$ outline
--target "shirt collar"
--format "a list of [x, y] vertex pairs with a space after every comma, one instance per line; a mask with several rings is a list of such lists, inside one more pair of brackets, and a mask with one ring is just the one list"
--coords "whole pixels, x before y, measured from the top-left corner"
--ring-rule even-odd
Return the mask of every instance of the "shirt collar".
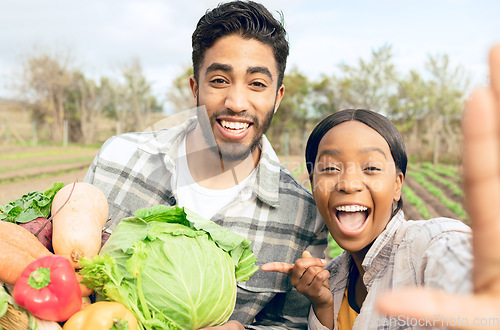
[[375, 277], [378, 272], [387, 266], [394, 247], [393, 244], [395, 233], [405, 220], [403, 211], [401, 209], [389, 222], [383, 232], [376, 239], [364, 258], [362, 265], [365, 270], [364, 281], [367, 288], [369, 288]]

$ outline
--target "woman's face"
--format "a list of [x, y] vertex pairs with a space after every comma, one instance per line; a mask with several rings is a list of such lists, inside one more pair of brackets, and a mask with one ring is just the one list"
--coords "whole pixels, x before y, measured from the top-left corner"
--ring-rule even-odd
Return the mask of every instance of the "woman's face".
[[359, 251], [374, 241], [385, 228], [391, 217], [393, 202], [401, 199], [401, 189], [404, 178], [403, 174], [397, 170], [388, 145], [384, 138], [377, 132], [368, 126], [358, 121], [348, 121], [334, 127], [324, 135], [318, 146], [318, 151], [312, 177], [312, 192], [318, 208], [333, 238], [343, 249], [353, 252]]

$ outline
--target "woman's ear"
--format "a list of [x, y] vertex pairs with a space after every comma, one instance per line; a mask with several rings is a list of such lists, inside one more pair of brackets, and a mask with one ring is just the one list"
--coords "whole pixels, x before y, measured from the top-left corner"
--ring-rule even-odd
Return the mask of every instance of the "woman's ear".
[[400, 200], [402, 195], [402, 188], [404, 181], [404, 176], [402, 172], [398, 172], [397, 175], [395, 184], [395, 188], [393, 200], [396, 202]]

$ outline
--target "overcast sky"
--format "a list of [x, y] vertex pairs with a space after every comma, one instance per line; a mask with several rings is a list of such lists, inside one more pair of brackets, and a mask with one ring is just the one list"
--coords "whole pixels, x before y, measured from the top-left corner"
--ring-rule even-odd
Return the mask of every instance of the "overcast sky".
[[[323, 73], [329, 75], [337, 72], [339, 63], [356, 64], [359, 58], [370, 59], [371, 52], [385, 45], [392, 45], [395, 65], [403, 73], [413, 69], [422, 72], [427, 55], [449, 54], [453, 64], [464, 66], [472, 79], [473, 85], [485, 83], [487, 73], [487, 51], [492, 44], [500, 41], [500, 1], [495, 0], [288, 0], [262, 0], [273, 13], [283, 11], [291, 47], [288, 68], [296, 67], [314, 80]], [[147, 77], [153, 84], [154, 93], [162, 102], [172, 80], [191, 64], [191, 35], [198, 20], [205, 11], [217, 5], [220, 0], [118, 0], [82, 1], [60, 0], [0, 0], [0, 97], [10, 97], [12, 79], [20, 70], [21, 58], [35, 47], [53, 50], [71, 49], [74, 57], [85, 73], [92, 77], [116, 75], [122, 65], [137, 57], [140, 61]]]

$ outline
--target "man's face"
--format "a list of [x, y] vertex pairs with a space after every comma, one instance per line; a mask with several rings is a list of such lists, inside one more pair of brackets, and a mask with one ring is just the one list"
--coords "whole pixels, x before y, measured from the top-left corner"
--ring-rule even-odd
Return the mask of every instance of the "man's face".
[[213, 134], [221, 155], [225, 160], [232, 161], [243, 159], [256, 149], [262, 136], [269, 126], [273, 115], [279, 105], [284, 93], [284, 86], [277, 87], [277, 81], [278, 75], [276, 63], [271, 47], [254, 39], [244, 39], [237, 35], [230, 35], [217, 40], [212, 47], [207, 50], [203, 61], [200, 67], [198, 85], [192, 76], [190, 82], [197, 106], [204, 105], [210, 122], [211, 131], [203, 134]]

